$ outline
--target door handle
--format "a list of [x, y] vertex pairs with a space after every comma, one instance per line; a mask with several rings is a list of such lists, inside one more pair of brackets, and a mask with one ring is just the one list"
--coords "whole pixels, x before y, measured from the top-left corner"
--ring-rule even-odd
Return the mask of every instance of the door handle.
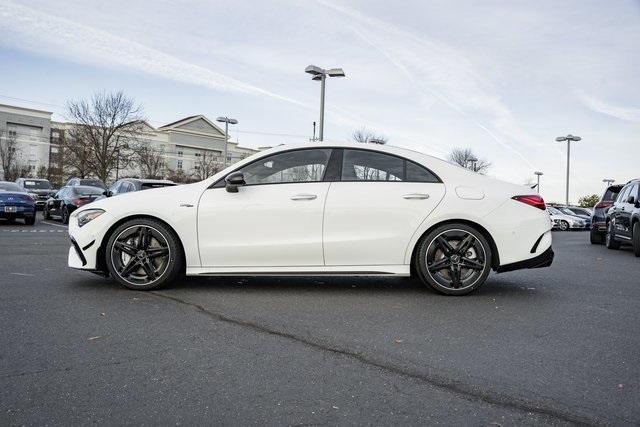
[[313, 200], [317, 198], [317, 195], [311, 194], [296, 194], [298, 195], [291, 196], [291, 200], [297, 201], [304, 200]]
[[402, 196], [405, 199], [413, 200], [428, 199], [429, 197], [429, 195], [428, 194], [420, 193], [409, 193], [411, 194], [406, 194]]

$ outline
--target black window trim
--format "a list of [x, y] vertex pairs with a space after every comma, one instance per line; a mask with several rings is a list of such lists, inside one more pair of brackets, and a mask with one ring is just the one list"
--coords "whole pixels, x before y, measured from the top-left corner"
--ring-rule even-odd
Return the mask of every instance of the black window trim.
[[[280, 151], [269, 155], [260, 157], [252, 161], [234, 169], [210, 185], [207, 189], [222, 188], [226, 186], [225, 178], [229, 175], [245, 167], [274, 155], [289, 152], [318, 149], [330, 149], [331, 151], [328, 163], [323, 174], [323, 178], [319, 181], [305, 181], [293, 182], [271, 183], [248, 184], [245, 186], [276, 185], [310, 183], [335, 182], [357, 182], [361, 183], [370, 182], [401, 183], [415, 183], [442, 184], [443, 182], [441, 178], [429, 168], [414, 161], [398, 155], [379, 150], [365, 148], [337, 146], [328, 145], [317, 147], [298, 147]], [[436, 178], [436, 182], [414, 181], [407, 181], [399, 180], [395, 181], [377, 180], [341, 180], [342, 174], [343, 154], [345, 149], [378, 153], [398, 158], [403, 160], [403, 169], [404, 179], [406, 176], [406, 166], [409, 161], [420, 168], [424, 169]], [[335, 179], [329, 179], [328, 172], [332, 167], [337, 169], [337, 174]], [[337, 161], [338, 166], [334, 165]]]

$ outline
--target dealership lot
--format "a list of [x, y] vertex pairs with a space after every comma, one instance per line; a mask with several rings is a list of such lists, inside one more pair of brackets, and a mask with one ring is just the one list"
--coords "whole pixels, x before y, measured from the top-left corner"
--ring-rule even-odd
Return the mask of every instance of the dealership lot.
[[372, 278], [189, 278], [172, 287], [155, 292], [132, 292], [98, 276], [65, 268], [69, 241], [64, 226], [40, 219], [35, 227], [0, 224], [0, 297], [2, 301], [0, 337], [0, 424], [136, 423], [333, 424], [397, 423], [496, 424], [616, 424], [640, 423], [640, 279], [640, 262], [629, 249], [614, 251], [588, 244], [588, 232], [554, 233], [555, 262], [551, 268], [492, 275], [478, 293], [459, 298], [436, 295], [412, 280]]

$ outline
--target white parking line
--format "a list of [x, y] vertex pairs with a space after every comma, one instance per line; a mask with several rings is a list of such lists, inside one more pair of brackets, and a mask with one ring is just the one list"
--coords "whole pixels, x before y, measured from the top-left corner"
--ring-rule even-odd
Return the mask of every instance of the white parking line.
[[41, 223], [58, 227], [64, 228], [68, 228], [68, 226], [54, 223], [46, 221], [41, 221]]

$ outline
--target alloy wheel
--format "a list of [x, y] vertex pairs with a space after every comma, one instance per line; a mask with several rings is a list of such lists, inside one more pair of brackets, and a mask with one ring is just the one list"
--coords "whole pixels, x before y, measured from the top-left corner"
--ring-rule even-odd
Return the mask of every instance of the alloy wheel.
[[143, 225], [135, 225], [124, 230], [116, 237], [111, 250], [111, 261], [116, 272], [124, 281], [135, 286], [143, 286], [151, 284], [161, 278], [169, 266], [170, 248], [166, 237], [154, 227]]
[[430, 243], [425, 253], [426, 270], [432, 279], [445, 288], [460, 290], [472, 287], [482, 276], [487, 266], [487, 258], [485, 248], [479, 239], [473, 234], [467, 231], [459, 229], [451, 229], [438, 234]]

